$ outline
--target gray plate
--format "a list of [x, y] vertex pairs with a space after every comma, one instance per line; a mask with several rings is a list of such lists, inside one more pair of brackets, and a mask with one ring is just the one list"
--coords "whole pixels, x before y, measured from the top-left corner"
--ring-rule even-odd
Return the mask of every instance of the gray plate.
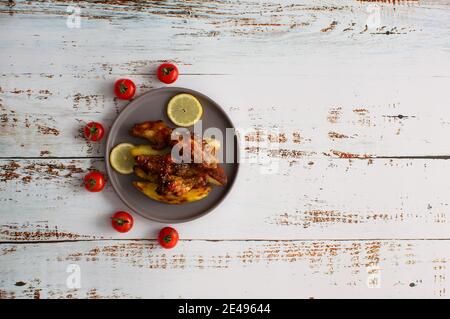
[[[203, 107], [203, 131], [210, 127], [216, 127], [220, 129], [225, 137], [225, 128], [234, 128], [230, 119], [221, 107], [210, 98], [198, 92], [189, 89], [173, 87], [166, 87], [152, 90], [129, 103], [118, 116], [111, 128], [107, 139], [105, 160], [108, 179], [119, 197], [132, 211], [152, 220], [165, 223], [176, 223], [189, 221], [201, 217], [215, 208], [227, 195], [235, 181], [239, 166], [238, 160], [239, 154], [237, 138], [234, 138], [234, 163], [223, 163], [229, 181], [225, 187], [215, 187], [205, 199], [196, 202], [177, 205], [164, 204], [148, 198], [134, 187], [131, 182], [139, 179], [135, 174], [125, 175], [119, 174], [111, 168], [109, 160], [110, 151], [117, 144], [126, 142], [134, 144], [147, 144], [145, 139], [132, 137], [127, 131], [135, 124], [150, 120], [164, 120], [169, 126], [175, 127], [166, 115], [166, 108], [169, 100], [175, 95], [181, 93], [189, 93], [198, 98]], [[226, 141], [224, 140], [223, 150], [226, 157]]]

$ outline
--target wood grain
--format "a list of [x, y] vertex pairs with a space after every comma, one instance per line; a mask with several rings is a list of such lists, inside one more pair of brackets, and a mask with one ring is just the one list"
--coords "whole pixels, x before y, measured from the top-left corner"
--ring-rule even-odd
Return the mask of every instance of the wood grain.
[[[2, 267], [0, 271], [1, 297], [6, 298], [125, 298], [129, 297], [152, 298], [233, 298], [237, 296], [249, 298], [334, 298], [339, 297], [368, 298], [372, 297], [448, 298], [448, 285], [449, 241], [348, 241], [235, 241], [231, 242], [199, 241], [182, 241], [174, 250], [164, 250], [153, 241], [108, 241], [21, 245], [11, 244], [1, 246]], [[74, 264], [80, 267], [81, 289], [69, 289], [66, 282], [69, 275], [66, 271], [68, 266]]]
[[[447, 298], [449, 250], [448, 173], [450, 155], [446, 140], [450, 130], [449, 87], [450, 62], [448, 41], [449, 1], [312, 1], [267, 0], [213, 1], [10, 1], [0, 0], [0, 211], [2, 219], [0, 227], [0, 298], [143, 298], [260, 297], [273, 298], [374, 297]], [[113, 98], [111, 86], [118, 77], [130, 77], [138, 84], [138, 95], [160, 86], [154, 75], [156, 66], [165, 60], [176, 62], [182, 74], [176, 85], [200, 90], [221, 104], [240, 131], [243, 167], [233, 193], [218, 209], [200, 220], [178, 226], [182, 240], [174, 250], [161, 250], [154, 240], [161, 225], [135, 215], [136, 225], [130, 233], [119, 235], [110, 228], [108, 218], [115, 210], [126, 209], [109, 186], [101, 194], [88, 194], [81, 188], [81, 179], [89, 170], [104, 170], [104, 143], [86, 143], [79, 131], [88, 120], [102, 121], [107, 128], [127, 103]], [[82, 286], [78, 289], [68, 289], [66, 268], [72, 263], [81, 267]], [[81, 28], [68, 28], [69, 5], [81, 9]], [[370, 24], [374, 11], [381, 18], [377, 27]]]
[[[448, 76], [448, 66], [447, 41], [448, 1], [418, 2], [405, 5], [379, 4], [380, 23], [371, 28], [367, 27], [370, 14], [367, 3], [351, 0], [329, 0], [321, 3], [311, 0], [299, 2], [284, 0], [258, 1], [254, 0], [232, 1], [141, 1], [137, 2], [123, 1], [81, 1], [77, 3], [81, 10], [81, 28], [66, 27], [68, 5], [75, 5], [64, 1], [45, 2], [27, 1], [3, 1], [0, 8], [0, 17], [3, 21], [0, 57], [3, 73], [16, 73], [85, 74], [91, 72], [98, 74], [148, 73], [148, 69], [166, 59], [178, 62], [183, 73], [270, 74], [310, 74], [327, 76], [356, 74], [361, 76], [374, 75], [385, 77], [396, 75], [416, 76], [421, 75]], [[97, 48], [108, 48], [107, 53]]]
[[[450, 100], [447, 78], [427, 77], [411, 78], [373, 78], [343, 77], [338, 79], [318, 76], [284, 76], [282, 82], [271, 76], [253, 76], [244, 78], [240, 76], [184, 75], [177, 81], [177, 85], [198, 90], [208, 95], [222, 105], [241, 132], [242, 152], [245, 156], [252, 152], [263, 157], [276, 155], [279, 149], [293, 159], [304, 156], [318, 157], [322, 156], [345, 157], [345, 153], [366, 157], [425, 156], [447, 156], [449, 152], [444, 140], [450, 133], [450, 112], [446, 106]], [[91, 74], [82, 76], [64, 75], [53, 77], [43, 75], [4, 75], [1, 87], [0, 126], [2, 157], [71, 157], [104, 156], [104, 143], [87, 143], [80, 131], [86, 122], [93, 120], [102, 122], [108, 128], [127, 102], [114, 99], [111, 87], [118, 77], [109, 75], [101, 77]], [[139, 96], [160, 85], [152, 76], [131, 76], [137, 84]], [[411, 90], [411, 87], [424, 89]]]
[[[295, 239], [410, 238], [449, 238], [448, 195], [450, 189], [447, 179], [450, 162], [442, 160], [414, 159], [344, 159], [336, 158], [306, 159], [301, 158], [292, 163], [285, 161], [280, 163], [276, 171], [266, 172], [260, 164], [243, 164], [237, 184], [227, 200], [212, 213], [199, 220], [176, 226], [184, 239]], [[90, 159], [62, 160], [37, 159], [33, 160], [0, 160], [1, 171], [0, 192], [6, 195], [1, 200], [8, 209], [2, 210], [1, 241], [58, 241], [107, 238], [127, 238], [138, 239], [155, 238], [161, 225], [147, 221], [137, 216], [136, 226], [129, 234], [116, 234], [109, 225], [109, 217], [115, 210], [126, 209], [109, 186], [102, 193], [92, 194], [85, 191], [81, 185], [83, 176], [91, 169], [105, 170], [103, 161]], [[222, 225], [217, 228], [210, 225]]]

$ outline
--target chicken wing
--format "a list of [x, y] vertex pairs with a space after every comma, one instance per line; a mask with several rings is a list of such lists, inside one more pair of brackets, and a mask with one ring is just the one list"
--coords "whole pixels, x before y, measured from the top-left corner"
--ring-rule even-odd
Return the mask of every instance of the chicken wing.
[[133, 128], [130, 131], [130, 135], [147, 139], [151, 144], [153, 148], [159, 150], [164, 148], [170, 145], [172, 129], [166, 125], [163, 121], [160, 120], [156, 121], [147, 121], [139, 124], [135, 124]]
[[186, 151], [190, 152], [190, 157], [188, 154], [188, 159], [192, 162], [190, 163], [200, 164], [206, 168], [215, 168], [219, 162], [217, 156], [218, 146], [212, 143], [197, 137], [193, 134], [192, 132], [188, 138], [184, 138], [180, 135], [178, 139], [171, 140], [171, 146], [176, 147], [179, 152], [180, 159]]
[[[161, 152], [141, 152], [135, 158], [135, 173], [140, 177], [150, 182], [152, 188], [146, 188], [147, 196], [154, 198], [158, 198], [163, 201], [172, 203], [174, 198], [187, 198], [188, 201], [197, 200], [205, 197], [211, 189], [210, 185], [224, 186], [227, 182], [227, 178], [224, 168], [218, 164], [217, 152], [220, 147], [217, 140], [213, 143], [196, 137], [191, 133], [186, 136], [180, 135], [172, 140], [173, 130], [162, 121], [148, 121], [136, 125], [129, 131], [132, 136], [146, 138], [155, 150], [172, 149], [171, 153]], [[178, 161], [177, 155], [183, 156], [183, 152], [188, 155], [187, 162]], [[134, 182], [136, 187], [145, 193], [140, 182]]]
[[207, 185], [208, 183], [222, 186], [227, 183], [227, 177], [224, 170], [220, 165], [212, 168], [204, 167], [203, 165], [199, 164], [174, 163], [169, 153], [166, 155], [153, 155], [147, 156], [143, 155], [135, 157], [136, 166], [151, 177], [156, 175], [160, 185], [157, 191], [161, 194], [167, 193], [176, 194], [182, 194], [196, 187], [201, 187]]

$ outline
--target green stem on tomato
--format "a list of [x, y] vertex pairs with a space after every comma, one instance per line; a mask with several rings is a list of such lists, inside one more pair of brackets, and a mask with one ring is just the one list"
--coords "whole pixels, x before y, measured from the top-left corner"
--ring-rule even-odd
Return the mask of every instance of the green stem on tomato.
[[122, 92], [122, 94], [126, 92], [128, 89], [128, 88], [124, 83], [120, 83], [119, 86], [119, 90], [121, 94]]
[[173, 67], [164, 67], [163, 70], [163, 74], [166, 76], [170, 74], [174, 69]]
[[129, 221], [121, 218], [110, 218], [114, 221], [116, 221], [116, 222], [119, 226], [123, 226], [125, 224], [129, 223]]
[[95, 183], [97, 183], [95, 179], [91, 178], [88, 180], [88, 183], [91, 189], [92, 188], [97, 184]]
[[89, 132], [91, 136], [96, 135], [98, 133], [98, 129], [95, 125], [90, 127], [89, 128]]

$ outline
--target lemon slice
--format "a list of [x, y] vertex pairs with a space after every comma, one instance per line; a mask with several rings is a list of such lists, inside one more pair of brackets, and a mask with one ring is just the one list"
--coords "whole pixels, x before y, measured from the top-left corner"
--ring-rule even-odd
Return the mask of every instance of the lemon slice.
[[133, 173], [134, 162], [134, 158], [131, 153], [131, 151], [134, 147], [134, 145], [129, 143], [122, 143], [115, 146], [112, 150], [110, 154], [110, 162], [112, 167], [118, 172], [122, 174], [129, 174]]
[[203, 109], [199, 101], [192, 95], [183, 93], [175, 96], [170, 100], [168, 104], [167, 111], [168, 116], [172, 122], [178, 126], [188, 127], [194, 125], [201, 117], [203, 113]]

